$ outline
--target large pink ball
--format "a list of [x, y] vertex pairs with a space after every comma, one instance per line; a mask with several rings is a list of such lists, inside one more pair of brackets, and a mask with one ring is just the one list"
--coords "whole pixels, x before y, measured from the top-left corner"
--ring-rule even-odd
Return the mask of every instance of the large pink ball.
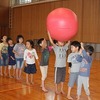
[[77, 17], [75, 13], [71, 10], [66, 8], [58, 8], [54, 10], [50, 13], [49, 14], [47, 18], [47, 30], [49, 31], [52, 38], [57, 40], [60, 41], [65, 41], [69, 40], [76, 35], [78, 27]]

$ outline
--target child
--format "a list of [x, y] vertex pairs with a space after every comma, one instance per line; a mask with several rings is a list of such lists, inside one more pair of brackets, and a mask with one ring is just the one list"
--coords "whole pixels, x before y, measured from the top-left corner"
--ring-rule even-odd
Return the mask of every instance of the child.
[[90, 70], [92, 62], [92, 57], [91, 57], [94, 51], [94, 48], [92, 46], [88, 45], [85, 46], [85, 48], [84, 50], [83, 43], [81, 43], [82, 55], [83, 57], [80, 70], [79, 72], [78, 81], [77, 94], [77, 100], [81, 99], [80, 98], [82, 86], [83, 83], [84, 89], [88, 98], [88, 100], [91, 100], [90, 95], [89, 86], [89, 82]]
[[26, 84], [29, 85], [30, 85], [29, 80], [29, 75], [31, 75], [31, 84], [33, 84], [33, 74], [37, 73], [36, 72], [35, 57], [38, 62], [38, 56], [36, 50], [34, 48], [34, 44], [32, 40], [27, 40], [26, 43], [26, 48], [27, 48], [24, 52], [24, 62], [25, 66], [24, 71], [26, 74]]
[[57, 42], [55, 45], [49, 33], [48, 31], [48, 36], [51, 43], [53, 45], [53, 49], [56, 57], [55, 66], [55, 85], [56, 91], [55, 92], [56, 94], [60, 94], [58, 90], [58, 84], [62, 83], [61, 84], [61, 93], [64, 94], [65, 94], [63, 90], [63, 85], [65, 81], [66, 71], [66, 51], [68, 50], [68, 46], [70, 43], [69, 41], [68, 43], [64, 45], [64, 42], [57, 41]]
[[0, 75], [3, 76], [2, 67], [3, 65], [4, 67], [4, 75], [6, 76], [7, 75], [7, 71], [8, 61], [8, 47], [7, 40], [7, 36], [3, 36], [2, 39], [2, 43], [0, 43]]
[[50, 47], [47, 47], [47, 43], [45, 39], [43, 38], [42, 38], [38, 40], [38, 45], [41, 46], [42, 50], [42, 52], [40, 64], [40, 68], [42, 76], [41, 81], [42, 79], [41, 84], [41, 86], [43, 91], [45, 92], [49, 91], [45, 88], [45, 80], [47, 76], [48, 66], [49, 61], [49, 57]]
[[[11, 78], [15, 77], [15, 73], [16, 65], [15, 56], [13, 52], [14, 45], [12, 39], [10, 38], [9, 37], [7, 41], [8, 43], [8, 53], [9, 59], [8, 66], [9, 64], [8, 68], [8, 72], [9, 78]], [[13, 76], [11, 76], [11, 71], [10, 73], [12, 66], [13, 68]]]
[[21, 75], [24, 62], [23, 60], [24, 52], [25, 48], [26, 50], [25, 44], [24, 46], [23, 41], [24, 39], [22, 35], [18, 35], [17, 38], [17, 43], [14, 47], [13, 52], [15, 53], [16, 65], [16, 79], [19, 80], [21, 79]]
[[68, 87], [68, 91], [67, 98], [71, 100], [73, 100], [73, 99], [70, 94], [71, 94], [71, 90], [74, 85], [75, 82], [77, 82], [79, 71], [82, 59], [81, 55], [80, 55], [79, 51], [81, 47], [80, 43], [77, 41], [73, 41], [71, 44], [71, 48], [72, 54], [71, 52], [68, 56], [68, 61], [67, 61], [69, 64], [69, 70], [68, 70], [70, 75], [69, 78]]

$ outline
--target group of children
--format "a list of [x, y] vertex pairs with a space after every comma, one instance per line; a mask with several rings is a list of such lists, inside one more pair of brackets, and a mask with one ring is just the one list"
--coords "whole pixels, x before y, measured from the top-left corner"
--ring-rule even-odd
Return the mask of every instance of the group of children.
[[[71, 89], [73, 88], [75, 81], [77, 84], [77, 100], [81, 99], [80, 98], [82, 86], [83, 85], [87, 96], [88, 98], [88, 100], [91, 100], [90, 95], [89, 86], [89, 82], [90, 70], [92, 62], [92, 58], [91, 56], [94, 51], [93, 47], [89, 45], [83, 46], [83, 43], [77, 42], [79, 41], [74, 41], [70, 43], [70, 41], [67, 42], [69, 43], [66, 43], [58, 41], [53, 41], [51, 37], [49, 32], [48, 31], [48, 36], [52, 46], [47, 46], [47, 43], [45, 39], [43, 38], [42, 38], [38, 40], [38, 44], [41, 48], [41, 57], [40, 62], [36, 51], [34, 48], [34, 44], [32, 40], [27, 40], [26, 43], [26, 47], [23, 43], [24, 38], [23, 37], [22, 35], [18, 35], [17, 38], [17, 42], [14, 46], [12, 39], [10, 38], [7, 39], [7, 36], [3, 36], [2, 41], [2, 43], [0, 43], [0, 75], [3, 76], [3, 73], [5, 77], [7, 74], [7, 65], [8, 67], [8, 74], [10, 78], [14, 77], [18, 80], [20, 80], [21, 79], [22, 69], [24, 65], [24, 71], [26, 74], [26, 84], [31, 85], [29, 84], [34, 84], [33, 81], [33, 74], [37, 71], [35, 62], [36, 62], [37, 59], [37, 62], [40, 67], [41, 75], [42, 75], [41, 80], [41, 87], [44, 92], [48, 92], [48, 91], [45, 86], [45, 81], [47, 77], [49, 61], [50, 52], [53, 48], [55, 55], [56, 59], [55, 60], [55, 74], [54, 72], [55, 92], [56, 94], [60, 94], [60, 93], [65, 94], [63, 90], [63, 86], [65, 81], [66, 75], [66, 61], [68, 62], [69, 66], [68, 70], [69, 74], [68, 90], [67, 97], [68, 99], [73, 100], [73, 99], [71, 96]], [[67, 50], [69, 49], [69, 45], [70, 45], [71, 51], [72, 53], [69, 54], [67, 60]], [[61, 84], [61, 90], [59, 93], [58, 88], [58, 85]], [[13, 66], [13, 76], [12, 76], [10, 71]], [[2, 72], [2, 66], [4, 66], [4, 72]], [[31, 77], [30, 81], [29, 79], [29, 74]]]

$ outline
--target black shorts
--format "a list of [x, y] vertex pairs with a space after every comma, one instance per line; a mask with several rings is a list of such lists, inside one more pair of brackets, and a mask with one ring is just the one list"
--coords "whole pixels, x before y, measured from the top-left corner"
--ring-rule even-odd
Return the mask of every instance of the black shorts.
[[66, 67], [61, 67], [63, 68], [56, 67], [55, 70], [55, 83], [58, 84], [61, 82], [64, 82], [65, 81], [66, 71]]
[[37, 69], [36, 70], [36, 65], [34, 64], [27, 64], [27, 67], [24, 68], [24, 72], [28, 74], [32, 74], [36, 73]]

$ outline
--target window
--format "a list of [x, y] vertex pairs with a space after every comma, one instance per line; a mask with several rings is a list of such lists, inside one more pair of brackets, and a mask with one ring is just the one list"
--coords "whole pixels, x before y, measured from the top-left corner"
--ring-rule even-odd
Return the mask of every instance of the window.
[[56, 1], [63, 1], [61, 0], [10, 0], [10, 6], [15, 7], [13, 6], [23, 5], [29, 3], [36, 3], [34, 4], [39, 3], [49, 2]]
[[33, 1], [31, 0], [19, 0], [19, 3], [22, 4], [27, 3], [31, 3]]

